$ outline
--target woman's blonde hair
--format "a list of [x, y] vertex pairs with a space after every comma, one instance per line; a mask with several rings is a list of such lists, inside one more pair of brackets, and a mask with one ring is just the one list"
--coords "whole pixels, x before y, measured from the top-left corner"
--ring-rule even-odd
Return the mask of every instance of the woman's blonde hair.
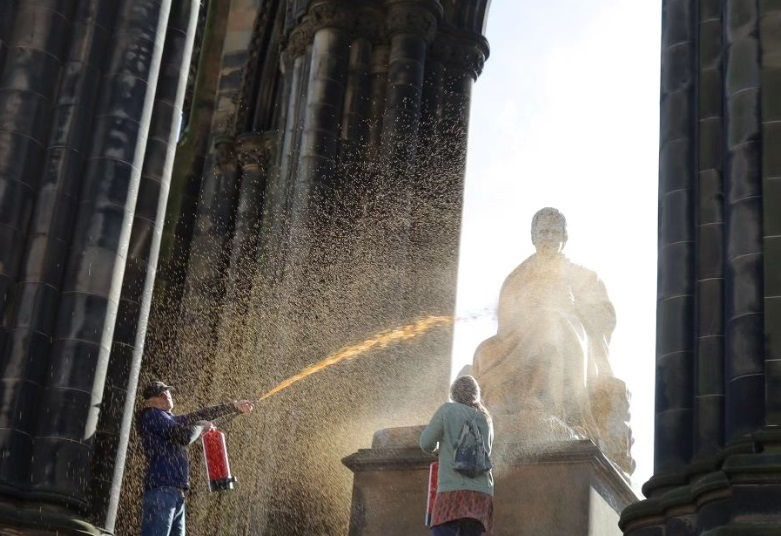
[[487, 409], [483, 404], [481, 398], [481, 394], [479, 385], [475, 378], [470, 375], [464, 375], [456, 379], [451, 386], [450, 391], [450, 397], [452, 401], [458, 403], [473, 407], [485, 415], [489, 422], [491, 418]]

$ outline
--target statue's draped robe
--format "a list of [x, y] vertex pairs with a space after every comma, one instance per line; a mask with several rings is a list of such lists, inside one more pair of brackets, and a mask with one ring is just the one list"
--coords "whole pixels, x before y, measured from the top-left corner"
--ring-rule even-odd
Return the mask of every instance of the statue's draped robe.
[[609, 299], [604, 285], [594, 272], [572, 263], [561, 253], [550, 256], [532, 255], [513, 271], [504, 282], [499, 299], [497, 334], [480, 345], [476, 353], [473, 371], [483, 390], [486, 404], [496, 413], [516, 414], [526, 411], [538, 411], [558, 418], [573, 429], [598, 441], [601, 434], [593, 413], [590, 392], [594, 390], [598, 377], [612, 377], [608, 356], [608, 344], [615, 325], [615, 311]]

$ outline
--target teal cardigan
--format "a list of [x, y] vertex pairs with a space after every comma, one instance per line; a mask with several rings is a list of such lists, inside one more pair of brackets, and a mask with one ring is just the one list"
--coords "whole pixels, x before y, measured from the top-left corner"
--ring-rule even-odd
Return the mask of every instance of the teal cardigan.
[[438, 492], [469, 490], [493, 495], [493, 475], [490, 471], [474, 478], [470, 478], [457, 472], [453, 468], [454, 451], [464, 423], [468, 419], [472, 419], [477, 425], [490, 453], [493, 441], [493, 426], [480, 411], [472, 407], [457, 403], [450, 402], [442, 405], [436, 412], [427, 426], [422, 433], [420, 440], [420, 446], [426, 452], [433, 453], [439, 444], [439, 465]]

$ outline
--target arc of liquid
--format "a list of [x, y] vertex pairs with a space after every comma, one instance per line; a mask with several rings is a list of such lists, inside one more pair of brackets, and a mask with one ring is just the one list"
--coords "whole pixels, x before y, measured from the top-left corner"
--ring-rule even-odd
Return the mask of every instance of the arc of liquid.
[[304, 369], [299, 373], [284, 381], [259, 398], [259, 402], [274, 395], [296, 383], [324, 369], [344, 361], [352, 359], [372, 350], [386, 347], [389, 345], [408, 340], [423, 334], [435, 327], [453, 323], [456, 318], [448, 316], [430, 316], [416, 322], [380, 333], [374, 337], [358, 344], [346, 347], [322, 361]]

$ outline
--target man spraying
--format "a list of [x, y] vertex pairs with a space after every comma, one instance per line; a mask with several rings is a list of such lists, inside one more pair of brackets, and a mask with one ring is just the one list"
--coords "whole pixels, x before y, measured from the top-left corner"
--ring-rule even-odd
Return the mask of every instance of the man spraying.
[[160, 381], [152, 381], [142, 390], [144, 405], [140, 413], [138, 421], [143, 447], [148, 463], [145, 485], [141, 536], [185, 536], [185, 494], [189, 489], [189, 459], [187, 448], [205, 432], [213, 428], [212, 420], [231, 414], [249, 414], [254, 408], [254, 404], [247, 400], [207, 407], [185, 415], [175, 416], [171, 413], [174, 406], [172, 395], [174, 388]]

